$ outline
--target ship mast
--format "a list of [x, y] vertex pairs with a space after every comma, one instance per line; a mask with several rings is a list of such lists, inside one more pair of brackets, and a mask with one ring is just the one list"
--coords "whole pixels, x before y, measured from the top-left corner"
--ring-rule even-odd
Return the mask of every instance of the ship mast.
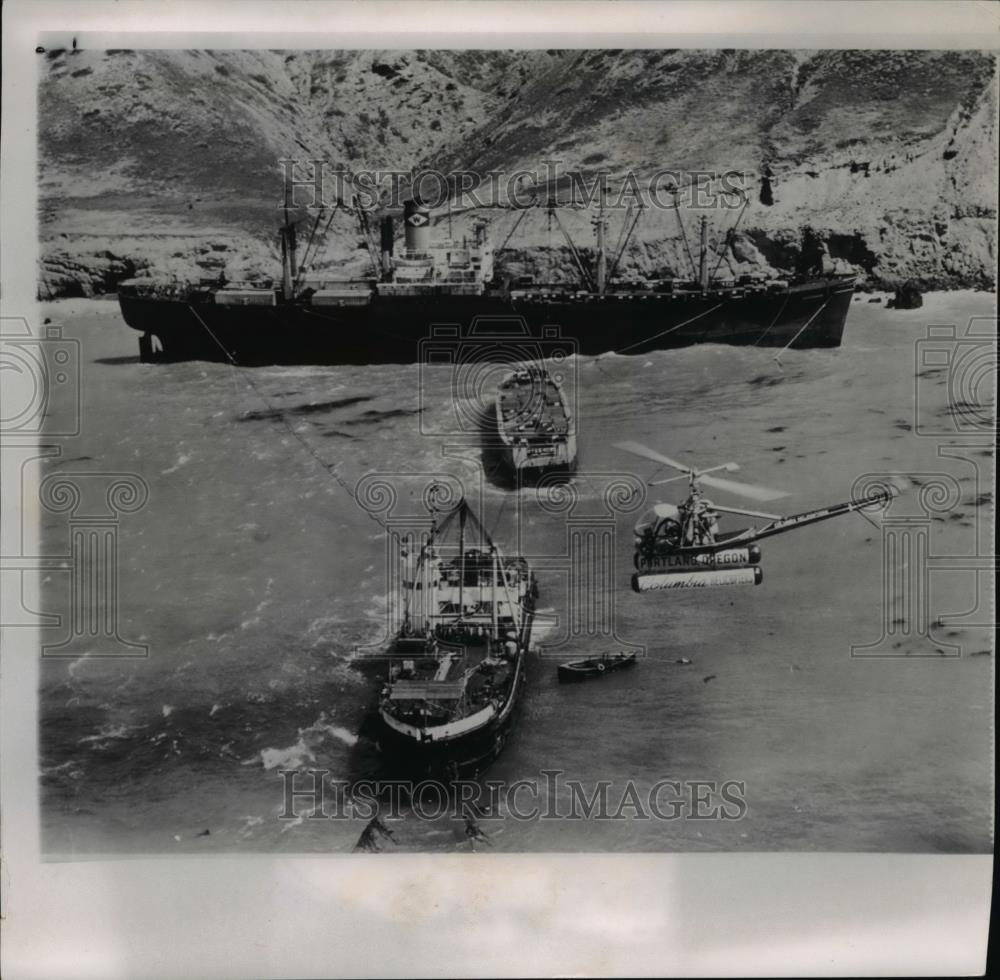
[[285, 180], [284, 223], [280, 231], [282, 255], [282, 288], [283, 296], [286, 301], [292, 300], [294, 295], [294, 284], [297, 277], [296, 252], [296, 239], [294, 225], [290, 218], [290, 210], [292, 206], [291, 196], [290, 181]]
[[423, 564], [423, 575], [421, 585], [421, 617], [423, 621], [421, 625], [422, 632], [430, 621], [430, 611], [429, 584], [430, 580], [429, 567], [432, 552], [431, 538], [425, 543], [423, 555], [424, 559]]
[[708, 267], [707, 263], [708, 257], [707, 232], [707, 216], [701, 216], [700, 235], [699, 281], [702, 292], [706, 292], [708, 288]]
[[596, 288], [593, 279], [584, 264], [576, 248], [571, 236], [563, 225], [560, 219], [553, 200], [550, 199], [548, 207], [548, 214], [555, 219], [558, 226], [565, 239], [579, 271], [584, 286], [589, 289]]
[[492, 589], [491, 596], [492, 630], [494, 639], [499, 639], [497, 590], [499, 571], [499, 564], [496, 546], [491, 547], [492, 557]]
[[606, 286], [606, 265], [605, 236], [607, 225], [604, 207], [604, 189], [602, 181], [600, 192], [598, 217], [595, 221], [597, 249], [596, 287], [598, 295], [604, 296]]
[[465, 571], [465, 534], [466, 512], [466, 504], [464, 498], [460, 504], [459, 527], [459, 624], [461, 624], [464, 618], [464, 593]]

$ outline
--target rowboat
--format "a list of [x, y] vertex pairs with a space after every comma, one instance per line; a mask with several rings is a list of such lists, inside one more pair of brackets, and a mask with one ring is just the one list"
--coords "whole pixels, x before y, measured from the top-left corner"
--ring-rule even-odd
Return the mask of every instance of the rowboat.
[[558, 676], [560, 681], [573, 681], [601, 677], [608, 673], [632, 666], [636, 663], [637, 655], [633, 653], [626, 653], [622, 652], [613, 655], [603, 654], [597, 657], [573, 661], [558, 665]]

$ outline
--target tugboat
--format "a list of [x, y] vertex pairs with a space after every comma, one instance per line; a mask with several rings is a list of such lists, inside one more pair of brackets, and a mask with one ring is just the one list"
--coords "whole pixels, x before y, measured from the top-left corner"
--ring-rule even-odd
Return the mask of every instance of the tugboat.
[[[537, 591], [535, 579], [524, 558], [503, 555], [464, 499], [439, 520], [433, 519], [427, 541], [414, 553], [412, 542], [404, 547], [402, 624], [389, 649], [389, 669], [379, 700], [379, 745], [389, 767], [424, 778], [478, 775], [500, 753], [510, 731], [525, 683], [525, 659], [530, 641]], [[446, 536], [457, 522], [457, 543], [448, 544]], [[468, 548], [467, 532], [475, 533], [478, 543]]]
[[508, 374], [499, 387], [495, 406], [496, 424], [501, 446], [501, 462], [518, 485], [536, 482], [543, 476], [552, 473], [571, 475], [576, 467], [576, 440], [575, 421], [567, 403], [563, 388], [546, 369], [532, 364]]

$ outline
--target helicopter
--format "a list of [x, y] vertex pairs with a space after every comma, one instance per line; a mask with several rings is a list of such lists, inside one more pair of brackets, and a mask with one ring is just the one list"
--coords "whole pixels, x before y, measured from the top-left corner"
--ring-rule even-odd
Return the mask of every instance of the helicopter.
[[[890, 484], [869, 492], [865, 497], [794, 515], [782, 516], [761, 511], [717, 504], [704, 496], [703, 485], [763, 503], [786, 497], [789, 493], [719, 477], [717, 473], [739, 471], [738, 463], [729, 462], [702, 469], [690, 467], [635, 441], [617, 442], [614, 447], [678, 471], [678, 476], [647, 482], [653, 487], [687, 479], [688, 495], [680, 504], [658, 503], [635, 524], [635, 571], [631, 585], [636, 592], [664, 589], [760, 584], [763, 578], [758, 540], [856, 511], [871, 522], [864, 510], [883, 507], [900, 492]], [[757, 518], [767, 523], [734, 531], [719, 532], [719, 513]]]

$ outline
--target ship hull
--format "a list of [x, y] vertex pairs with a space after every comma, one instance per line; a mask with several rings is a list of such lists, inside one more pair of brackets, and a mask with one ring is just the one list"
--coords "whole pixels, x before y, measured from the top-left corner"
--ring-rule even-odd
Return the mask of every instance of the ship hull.
[[538, 465], [517, 465], [510, 452], [506, 451], [503, 458], [503, 475], [508, 483], [525, 487], [537, 485], [544, 481], [548, 482], [571, 478], [576, 471], [577, 467], [575, 458], [570, 462], [551, 462]]
[[[605, 296], [516, 292], [475, 296], [440, 294], [431, 296], [373, 297], [368, 303], [339, 307], [313, 307], [299, 302], [262, 306], [230, 306], [212, 302], [210, 293], [192, 301], [120, 291], [119, 300], [124, 319], [131, 328], [156, 338], [164, 359], [231, 360], [241, 364], [296, 363], [361, 364], [426, 362], [430, 351], [453, 347], [452, 362], [495, 352], [496, 360], [510, 360], [512, 345], [524, 346], [524, 360], [548, 356], [556, 337], [561, 349], [584, 355], [615, 354], [634, 355], [704, 343], [803, 348], [839, 347], [854, 288], [852, 278], [828, 277], [767, 291], [688, 293], [611, 293]], [[523, 318], [531, 334], [513, 337], [507, 328], [480, 320], [473, 337], [465, 329], [478, 317]]]
[[385, 770], [395, 777], [415, 779], [438, 779], [446, 782], [452, 779], [474, 777], [485, 770], [502, 751], [512, 731], [519, 713], [526, 683], [526, 661], [534, 618], [534, 601], [525, 610], [525, 617], [520, 627], [515, 672], [508, 695], [495, 715], [485, 724], [473, 730], [448, 738], [424, 738], [417, 730], [402, 731], [387, 718], [384, 709], [379, 711], [377, 739]]
[[577, 469], [576, 438], [571, 435], [568, 441], [551, 447], [545, 446], [533, 451], [512, 446], [498, 428], [496, 432], [497, 449], [496, 453], [499, 463], [499, 474], [509, 483], [519, 486], [533, 486], [545, 480], [571, 477]]
[[473, 778], [486, 769], [498, 757], [511, 734], [521, 706], [521, 699], [526, 682], [523, 655], [516, 679], [509, 696], [506, 712], [498, 715], [489, 723], [476, 731], [441, 742], [422, 742], [396, 730], [381, 717], [377, 738], [385, 767], [397, 778], [450, 780], [456, 778]]

